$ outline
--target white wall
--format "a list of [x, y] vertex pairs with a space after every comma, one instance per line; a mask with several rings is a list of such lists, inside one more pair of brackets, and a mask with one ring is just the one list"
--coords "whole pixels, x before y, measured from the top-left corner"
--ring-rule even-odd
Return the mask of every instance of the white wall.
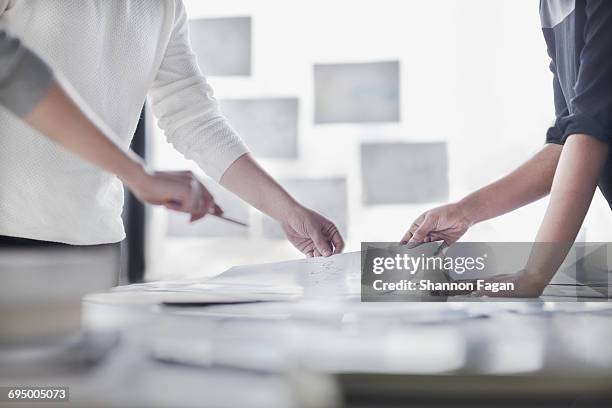
[[[361, 241], [398, 241], [413, 219], [426, 209], [437, 204], [363, 207], [361, 198], [359, 165], [359, 143], [365, 141], [448, 141], [450, 194], [452, 201], [509, 171], [542, 146], [546, 129], [553, 118], [552, 89], [545, 46], [539, 26], [537, 0], [439, 0], [435, 1], [379, 0], [311, 0], [307, 1], [231, 0], [216, 1], [184, 0], [190, 17], [251, 16], [253, 30], [252, 77], [209, 77], [218, 98], [300, 97], [299, 156], [297, 161], [262, 160], [262, 164], [274, 175], [286, 177], [348, 177], [349, 221], [348, 250], [358, 250]], [[313, 125], [313, 63], [362, 62], [399, 60], [401, 65], [401, 122], [396, 124], [340, 125]], [[250, 237], [229, 239], [165, 238], [165, 213], [156, 209], [151, 234], [149, 279], [210, 275], [236, 264], [272, 261], [300, 257], [285, 241], [270, 241], [259, 238], [261, 215], [252, 211]], [[546, 205], [546, 199], [531, 206], [473, 228], [466, 236], [465, 240], [529, 241], [533, 238]], [[586, 223], [586, 238], [595, 241], [609, 240], [612, 222], [606, 203], [598, 193]], [[168, 148], [161, 133], [156, 131], [153, 161], [158, 168], [183, 168], [189, 164]]]

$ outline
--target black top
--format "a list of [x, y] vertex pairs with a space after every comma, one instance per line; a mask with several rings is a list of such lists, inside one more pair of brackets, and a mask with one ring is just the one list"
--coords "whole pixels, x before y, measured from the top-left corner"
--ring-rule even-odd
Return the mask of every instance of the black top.
[[586, 134], [608, 143], [612, 138], [612, 0], [540, 0], [540, 12], [543, 32], [551, 60], [550, 68], [554, 75], [553, 84], [556, 119], [554, 125], [547, 131], [546, 142], [551, 143], [563, 144], [570, 134]]

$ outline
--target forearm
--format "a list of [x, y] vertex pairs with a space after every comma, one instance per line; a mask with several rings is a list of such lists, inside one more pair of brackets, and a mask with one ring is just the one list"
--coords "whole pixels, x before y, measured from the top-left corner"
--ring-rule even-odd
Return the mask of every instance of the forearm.
[[562, 263], [582, 224], [591, 202], [602, 170], [608, 155], [608, 145], [592, 137], [582, 134], [569, 136], [562, 152], [552, 186], [550, 200], [548, 207], [535, 240], [537, 244], [532, 252], [528, 263], [527, 270], [537, 273], [545, 282], [549, 281]]
[[220, 184], [262, 212], [279, 221], [285, 220], [291, 212], [300, 207], [296, 200], [288, 193], [262, 168], [258, 164], [250, 154], [244, 154], [235, 161], [225, 172], [220, 180]]
[[52, 140], [86, 160], [109, 172], [116, 174], [129, 185], [138, 183], [146, 174], [141, 159], [130, 151], [125, 152], [105, 135], [90, 121], [64, 92], [56, 82], [50, 89], [45, 98], [24, 118], [25, 122]]
[[496, 217], [533, 202], [547, 195], [550, 191], [558, 161], [562, 149], [560, 145], [548, 144], [530, 159], [508, 175], [468, 195], [458, 203], [466, 218], [473, 224]]

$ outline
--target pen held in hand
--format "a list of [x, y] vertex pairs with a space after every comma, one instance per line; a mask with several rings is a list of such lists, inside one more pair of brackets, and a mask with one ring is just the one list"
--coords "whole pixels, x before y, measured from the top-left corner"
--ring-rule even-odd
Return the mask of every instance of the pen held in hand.
[[229, 217], [228, 217], [224, 215], [216, 214], [211, 212], [210, 214], [214, 216], [229, 222], [245, 227], [246, 227], [250, 226], [246, 223]]
[[[247, 223], [223, 215], [223, 212], [219, 206], [215, 205], [215, 208], [211, 208], [208, 213], [211, 215], [232, 223], [245, 227], [250, 227]], [[173, 207], [169, 208], [181, 208], [181, 202], [176, 200], [171, 200], [167, 203]]]
[[230, 217], [225, 216], [222, 209], [217, 205], [215, 204], [214, 208], [211, 208], [208, 212], [209, 214], [224, 220], [244, 227], [248, 227], [248, 224]]

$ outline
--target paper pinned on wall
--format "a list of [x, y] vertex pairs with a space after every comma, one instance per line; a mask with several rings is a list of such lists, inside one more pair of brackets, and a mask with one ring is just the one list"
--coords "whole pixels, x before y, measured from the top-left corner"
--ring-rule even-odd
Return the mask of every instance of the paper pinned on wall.
[[251, 36], [251, 17], [230, 17], [228, 18], [212, 18], [194, 19], [189, 21], [189, 27], [191, 43], [193, 50], [198, 57], [198, 63], [205, 75], [218, 76], [244, 76], [251, 75]]
[[314, 66], [315, 106], [315, 124], [342, 123], [357, 123], [400, 122], [400, 66], [399, 61], [384, 61], [380, 62], [329, 64], [318, 64]]
[[396, 143], [382, 142], [380, 143], [365, 143], [361, 145], [361, 155], [363, 199], [365, 205], [407, 204], [420, 203], [445, 202], [448, 198], [449, 190], [447, 144], [443, 142], [427, 143]]
[[296, 159], [298, 155], [299, 98], [259, 98], [257, 99], [224, 99], [219, 101], [222, 114], [226, 117], [228, 121], [245, 142], [251, 151], [256, 157], [265, 158]]

